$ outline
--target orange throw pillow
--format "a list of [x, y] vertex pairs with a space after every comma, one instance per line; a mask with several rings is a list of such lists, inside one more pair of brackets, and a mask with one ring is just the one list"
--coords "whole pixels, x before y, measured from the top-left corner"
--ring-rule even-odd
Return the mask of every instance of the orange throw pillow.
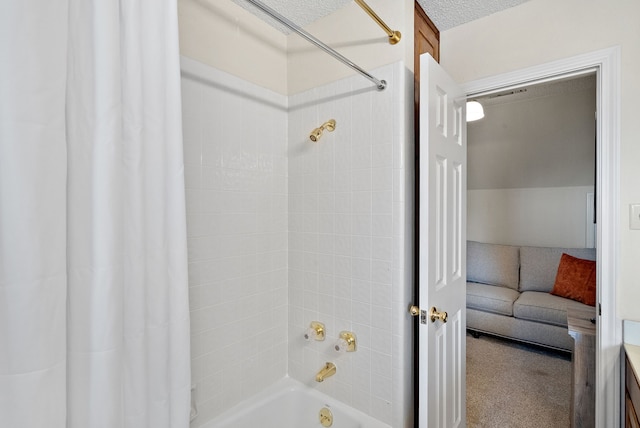
[[553, 290], [552, 289], [551, 294], [581, 302], [588, 305], [595, 306], [596, 296], [596, 262], [594, 261], [576, 258], [564, 253], [561, 257]]

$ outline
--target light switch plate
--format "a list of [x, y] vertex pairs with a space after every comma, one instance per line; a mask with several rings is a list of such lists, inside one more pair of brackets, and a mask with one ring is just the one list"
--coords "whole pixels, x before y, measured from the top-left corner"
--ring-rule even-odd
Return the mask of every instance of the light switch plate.
[[631, 204], [630, 207], [630, 229], [635, 230], [640, 230], [640, 204]]

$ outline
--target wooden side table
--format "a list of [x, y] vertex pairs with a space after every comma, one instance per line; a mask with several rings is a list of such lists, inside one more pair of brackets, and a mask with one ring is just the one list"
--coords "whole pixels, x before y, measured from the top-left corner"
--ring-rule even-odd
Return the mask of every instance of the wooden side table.
[[571, 412], [571, 427], [578, 428], [590, 428], [595, 427], [595, 370], [596, 324], [590, 321], [597, 318], [595, 308], [571, 308], [567, 310], [568, 332], [573, 337], [575, 344], [572, 359], [572, 389]]

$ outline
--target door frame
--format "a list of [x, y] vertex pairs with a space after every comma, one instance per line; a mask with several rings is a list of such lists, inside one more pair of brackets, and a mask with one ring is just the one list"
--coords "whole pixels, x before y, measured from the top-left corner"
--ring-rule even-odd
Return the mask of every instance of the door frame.
[[619, 196], [620, 106], [620, 47], [608, 48], [466, 83], [461, 86], [469, 98], [490, 94], [512, 88], [595, 72], [597, 81], [596, 88], [597, 151], [596, 162], [597, 168], [596, 185], [597, 203], [596, 207], [597, 223], [597, 250], [598, 276], [597, 299], [600, 310], [596, 341], [596, 427], [620, 427], [623, 413], [621, 400], [622, 382], [622, 320], [618, 318], [616, 311], [616, 284], [618, 276]]

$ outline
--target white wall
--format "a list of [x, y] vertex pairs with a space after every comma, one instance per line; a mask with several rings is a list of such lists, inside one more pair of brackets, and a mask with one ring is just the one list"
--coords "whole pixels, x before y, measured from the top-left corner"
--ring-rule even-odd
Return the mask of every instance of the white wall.
[[593, 186], [582, 187], [567, 187], [469, 190], [467, 202], [468, 211], [467, 224], [467, 238], [474, 241], [513, 245], [541, 246], [579, 248], [590, 246], [587, 238], [588, 226], [593, 237], [593, 227], [592, 218], [588, 219], [587, 195], [593, 192]]
[[282, 94], [287, 94], [287, 36], [229, 0], [178, 0], [180, 49], [181, 55], [191, 58], [220, 70], [239, 77], [247, 81]]
[[191, 426], [196, 427], [285, 375], [287, 371], [287, 128], [286, 97], [272, 92], [187, 58], [182, 58], [182, 94], [187, 213], [191, 323], [192, 382], [197, 385], [198, 417]]
[[468, 82], [482, 78], [592, 51], [617, 45], [621, 47], [620, 114], [620, 225], [619, 272], [617, 288], [619, 317], [640, 320], [640, 314], [636, 302], [640, 301], [640, 266], [637, 262], [640, 257], [640, 231], [629, 230], [629, 204], [640, 202], [640, 188], [637, 184], [640, 180], [640, 146], [637, 142], [640, 131], [640, 122], [637, 118], [637, 101], [640, 97], [640, 50], [639, 46], [640, 30], [635, 18], [640, 15], [640, 3], [635, 0], [618, 0], [614, 2], [603, 0], [567, 0], [560, 2], [549, 0], [531, 0], [523, 4], [479, 20], [445, 31], [441, 35], [441, 64], [459, 83]]
[[[596, 90], [595, 85], [591, 89], [563, 92], [496, 104], [489, 101], [484, 102], [485, 118], [467, 124], [468, 156], [468, 189], [495, 189], [594, 186], [595, 180], [595, 128]], [[529, 93], [535, 93], [535, 88], [531, 88]]]
[[[290, 98], [289, 134], [289, 374], [380, 420], [399, 428], [412, 426], [411, 361], [411, 320], [407, 312], [412, 293], [412, 189], [413, 183], [411, 125], [406, 121], [412, 112], [411, 74], [398, 63], [377, 69], [377, 73], [387, 76], [389, 87], [381, 92], [356, 76], [301, 93]], [[337, 354], [332, 347], [341, 330], [353, 331], [359, 340], [356, 353]], [[303, 341], [304, 332], [314, 320], [325, 323], [328, 337], [325, 342]], [[311, 130], [332, 117], [338, 123], [334, 132], [326, 132], [316, 144], [307, 137]], [[314, 376], [327, 360], [337, 364], [337, 375], [320, 384], [314, 383]]]

